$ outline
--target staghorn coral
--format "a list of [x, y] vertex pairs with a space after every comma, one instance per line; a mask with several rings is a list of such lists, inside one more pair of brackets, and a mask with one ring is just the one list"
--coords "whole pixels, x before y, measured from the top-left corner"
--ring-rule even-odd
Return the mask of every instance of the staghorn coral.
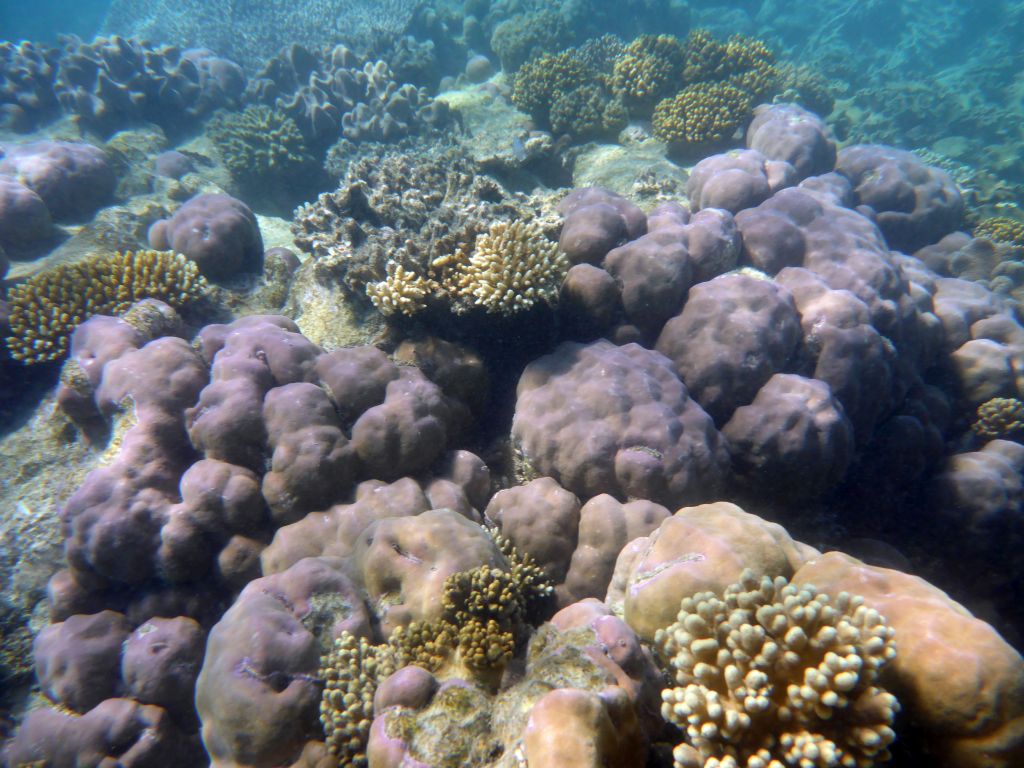
[[865, 606], [863, 599], [843, 592], [831, 598], [806, 584], [797, 588], [782, 577], [757, 579], [749, 569], [719, 597], [710, 591], [683, 598], [676, 623], [657, 632], [655, 641], [670, 666], [675, 685], [663, 691], [662, 715], [683, 730], [686, 738], [673, 752], [675, 768], [800, 765], [809, 768], [833, 766], [869, 768], [888, 759], [888, 748], [895, 736], [891, 726], [900, 706], [893, 695], [876, 686], [880, 669], [895, 657], [894, 632], [878, 612]]
[[262, 105], [253, 105], [239, 113], [220, 111], [208, 122], [207, 133], [220, 151], [231, 174], [242, 183], [251, 184], [281, 182], [293, 178], [309, 168], [314, 161], [307, 150], [305, 141], [295, 122], [278, 110]]
[[686, 59], [686, 53], [682, 41], [672, 35], [642, 35], [626, 46], [623, 52], [615, 61], [611, 81], [613, 92], [631, 107], [645, 112], [650, 110], [658, 100], [669, 95], [677, 89]]
[[528, 556], [520, 556], [509, 541], [493, 530], [489, 531], [507, 561], [508, 570], [483, 566], [454, 574], [446, 579], [440, 620], [429, 622], [416, 621], [395, 629], [387, 643], [375, 645], [344, 630], [322, 661], [320, 675], [325, 681], [320, 710], [329, 752], [344, 766], [366, 766], [366, 746], [373, 714], [373, 699], [381, 682], [395, 671], [413, 664], [436, 674], [446, 670], [456, 675], [462, 674], [495, 688], [506, 665], [528, 637], [528, 622], [537, 616], [538, 606], [545, 604], [554, 589]]
[[674, 145], [708, 145], [723, 141], [732, 135], [743, 123], [750, 111], [752, 104], [749, 93], [727, 83], [699, 83], [687, 87], [674, 96], [663, 100], [655, 107], [652, 121], [655, 137]]
[[973, 432], [983, 438], [995, 439], [1008, 438], [1019, 433], [1024, 427], [1024, 404], [1017, 398], [994, 397], [979, 405], [976, 411], [976, 419], [972, 425]]
[[194, 263], [178, 253], [144, 250], [101, 255], [78, 263], [63, 264], [51, 270], [41, 272], [11, 289], [9, 296], [11, 334], [7, 339], [7, 345], [13, 358], [28, 364], [47, 362], [65, 356], [69, 335], [79, 323], [95, 315], [123, 313], [135, 302], [143, 298], [157, 298], [179, 308], [197, 299], [205, 292], [206, 284]]
[[1006, 243], [1019, 247], [1024, 247], [1024, 222], [1016, 219], [1004, 216], [996, 216], [983, 219], [974, 227], [973, 234], [975, 238], [983, 238], [996, 243]]
[[569, 264], [556, 243], [549, 240], [540, 226], [534, 222], [518, 220], [510, 223], [502, 221], [494, 222], [486, 233], [478, 235], [471, 255], [467, 257], [465, 251], [457, 252], [453, 258], [437, 260], [436, 265], [445, 265], [441, 285], [453, 300], [452, 309], [457, 313], [464, 313], [475, 307], [483, 307], [487, 313], [508, 315], [527, 310], [540, 303], [553, 303]]

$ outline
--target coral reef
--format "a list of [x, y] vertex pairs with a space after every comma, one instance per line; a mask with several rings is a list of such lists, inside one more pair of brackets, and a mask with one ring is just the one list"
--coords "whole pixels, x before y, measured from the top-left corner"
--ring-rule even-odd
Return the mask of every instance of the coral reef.
[[3, 76], [0, 86], [0, 127], [9, 128], [20, 133], [26, 133], [60, 114], [60, 104], [53, 87], [60, 55], [59, 49], [44, 45], [37, 45], [27, 41], [17, 43], [5, 41], [0, 44], [0, 72]]
[[80, 262], [61, 265], [39, 273], [21, 284], [14, 286], [9, 293], [11, 334], [6, 341], [13, 358], [28, 364], [39, 363], [60, 359], [67, 353], [70, 335], [78, 325], [95, 315], [124, 313], [132, 304], [144, 298], [157, 298], [179, 309], [200, 298], [205, 291], [205, 283], [195, 264], [179, 254], [157, 251], [127, 252], [96, 256]]
[[1024, 247], [1024, 222], [1008, 217], [989, 217], [978, 222], [973, 229], [973, 236], [979, 238], [984, 238], [997, 243], [1008, 243], [1018, 247]]
[[796, 588], [783, 577], [757, 579], [749, 569], [720, 596], [705, 591], [683, 599], [676, 622], [658, 634], [654, 640], [670, 665], [675, 686], [663, 691], [663, 717], [683, 729], [686, 740], [673, 751], [676, 768], [695, 768], [712, 764], [872, 765], [889, 759], [887, 749], [895, 739], [894, 720], [900, 709], [895, 697], [877, 685], [884, 666], [897, 656], [892, 631], [879, 612], [864, 605], [864, 599], [842, 592], [832, 599], [806, 584]]

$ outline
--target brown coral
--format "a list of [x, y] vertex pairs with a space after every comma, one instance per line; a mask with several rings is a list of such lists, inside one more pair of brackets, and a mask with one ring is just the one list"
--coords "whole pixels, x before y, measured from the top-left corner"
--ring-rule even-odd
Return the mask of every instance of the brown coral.
[[749, 93], [726, 83], [699, 83], [689, 86], [673, 97], [662, 100], [655, 108], [653, 118], [653, 129], [656, 137], [673, 145], [705, 145], [714, 144], [728, 138], [743, 124], [751, 109], [751, 99]]
[[643, 35], [628, 45], [616, 61], [611, 78], [613, 92], [630, 106], [645, 111], [650, 109], [658, 100], [670, 94], [678, 87], [686, 58], [686, 54], [682, 42], [673, 35]]
[[996, 243], [1006, 243], [1019, 247], [1024, 247], [1024, 222], [1009, 217], [998, 216], [983, 219], [975, 227], [973, 233], [974, 237], [986, 239]]
[[54, 360], [66, 355], [70, 334], [77, 325], [95, 314], [122, 314], [135, 302], [144, 298], [157, 298], [178, 309], [197, 299], [205, 292], [206, 284], [195, 263], [181, 255], [169, 252], [147, 250], [120, 252], [102, 255], [77, 263], [62, 264], [51, 270], [43, 271], [11, 289], [9, 296], [11, 333], [6, 342], [13, 358], [30, 364]]
[[994, 397], [977, 406], [976, 419], [972, 426], [972, 430], [981, 437], [992, 439], [1007, 438], [1019, 434], [1024, 427], [1024, 403], [1015, 398]]

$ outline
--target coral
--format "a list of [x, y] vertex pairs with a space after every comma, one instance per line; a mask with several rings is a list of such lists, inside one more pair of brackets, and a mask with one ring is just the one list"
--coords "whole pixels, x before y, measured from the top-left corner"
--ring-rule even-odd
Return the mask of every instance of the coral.
[[494, 684], [518, 647], [526, 640], [529, 621], [539, 602], [547, 599], [553, 589], [529, 558], [522, 558], [500, 535], [493, 534], [507, 561], [507, 569], [484, 565], [467, 571], [457, 572], [445, 579], [440, 618], [431, 622], [417, 622], [395, 629], [387, 643], [378, 645], [343, 631], [322, 661], [320, 675], [325, 681], [320, 711], [330, 754], [338, 757], [342, 765], [366, 766], [366, 750], [376, 693], [386, 678], [398, 669], [414, 664], [436, 674], [448, 666], [468, 672], [472, 678]]
[[585, 499], [605, 492], [621, 500], [641, 497], [671, 506], [716, 496], [728, 476], [728, 460], [724, 444], [711, 419], [690, 395], [665, 356], [631, 343], [619, 347], [603, 339], [588, 345], [567, 342], [529, 364], [520, 378], [512, 427], [513, 440], [526, 463], [537, 473], [553, 477], [566, 489]]
[[154, 251], [128, 251], [93, 257], [82, 262], [65, 264], [39, 273], [11, 289], [9, 296], [11, 336], [6, 341], [12, 357], [29, 364], [45, 362], [63, 357], [68, 347], [68, 338], [75, 327], [93, 315], [122, 313], [137, 300], [148, 297], [160, 299], [176, 307], [183, 307], [201, 297], [207, 287], [195, 264], [179, 254]]
[[784, 577], [756, 579], [749, 569], [719, 597], [710, 591], [683, 598], [676, 623], [658, 632], [655, 641], [670, 666], [675, 685], [663, 691], [662, 715], [682, 729], [686, 738], [673, 752], [675, 768], [721, 765], [871, 766], [889, 759], [887, 748], [895, 738], [892, 724], [900, 706], [894, 696], [876, 685], [882, 668], [896, 656], [894, 633], [877, 611], [864, 605], [864, 599], [842, 592], [834, 597], [817, 593], [811, 585], [791, 586]]
[[748, 92], [753, 100], [767, 97], [776, 85], [777, 74], [774, 62], [774, 56], [763, 41], [735, 33], [724, 43], [717, 40], [705, 29], [697, 29], [690, 33], [684, 44], [686, 61], [682, 76], [685, 83], [712, 82], [727, 82]]
[[228, 195], [211, 193], [198, 195], [185, 202], [170, 218], [157, 221], [150, 226], [148, 236], [151, 247], [161, 250], [168, 249], [183, 254], [196, 264], [204, 276], [213, 279], [227, 279], [243, 272], [261, 271], [264, 251], [262, 237], [257, 220], [251, 209], [241, 201]]
[[103, 32], [210, 48], [236, 60], [250, 71], [257, 71], [272, 53], [301, 39], [312, 49], [333, 45], [342, 38], [352, 46], [371, 46], [381, 38], [404, 34], [420, 4], [414, 0], [381, 0], [372, 4], [339, 0], [301, 0], [284, 3], [262, 3], [255, 5], [211, 5], [202, 0], [115, 0], [110, 5], [102, 25]]
[[38, 141], [32, 143], [0, 147], [0, 174], [11, 176], [37, 194], [46, 205], [52, 218], [56, 220], [89, 216], [112, 199], [114, 193], [116, 178], [107, 153], [91, 144], [59, 141]]
[[1024, 403], [1015, 398], [994, 397], [979, 405], [976, 411], [976, 419], [972, 426], [972, 430], [981, 437], [993, 439], [1006, 438], [1018, 433], [1024, 428]]
[[286, 182], [309, 169], [314, 160], [308, 152], [303, 136], [293, 120], [280, 112], [264, 105], [253, 105], [238, 113], [221, 111], [208, 122], [206, 132], [220, 151], [226, 165], [235, 178], [246, 184], [272, 184]]
[[172, 46], [155, 47], [146, 42], [114, 35], [108, 38], [100, 37], [88, 44], [73, 36], [66, 38], [56, 81], [57, 94], [65, 111], [75, 115], [83, 126], [107, 136], [125, 125], [141, 121], [155, 122], [166, 130], [182, 130], [194, 124], [217, 108], [238, 105], [246, 86], [245, 74], [238, 65], [201, 48], [182, 50]]
[[997, 243], [1008, 243], [1018, 247], [1024, 247], [1024, 222], [1013, 218], [1002, 216], [984, 218], [974, 226], [973, 233], [975, 238], [984, 238]]
[[782, 100], [796, 103], [813, 113], [825, 118], [832, 112], [835, 102], [834, 85], [818, 71], [808, 66], [786, 62], [777, 65], [778, 79], [778, 89]]
[[[358, 295], [365, 295], [367, 283], [382, 283], [371, 289], [383, 307], [385, 296], [391, 296], [397, 306], [403, 284], [422, 279], [415, 293], [431, 290], [431, 263], [462, 250], [469, 254], [478, 235], [486, 232], [495, 222], [534, 218], [549, 232], [556, 226], [545, 218], [544, 199], [508, 192], [462, 149], [443, 142], [427, 145], [416, 144], [398, 150], [377, 145], [348, 164], [338, 189], [297, 210], [292, 226], [297, 246], [315, 256], [317, 268]], [[410, 310], [419, 304], [420, 298], [411, 294]]]
[[407, 269], [397, 262], [389, 261], [386, 266], [386, 276], [384, 280], [366, 284], [366, 293], [375, 307], [386, 316], [401, 314], [410, 317], [425, 309], [428, 299], [437, 292], [439, 287], [436, 281]]
[[648, 112], [658, 101], [675, 91], [679, 84], [686, 58], [686, 52], [681, 41], [673, 35], [642, 35], [627, 45], [615, 62], [611, 80], [612, 90], [632, 109]]
[[324, 680], [324, 689], [320, 709], [320, 718], [330, 754], [336, 756], [340, 765], [359, 767], [367, 765], [365, 749], [373, 716], [373, 698], [379, 683], [394, 671], [394, 660], [387, 646], [375, 646], [365, 638], [358, 638], [349, 633], [343, 633], [321, 665], [321, 675]]
[[26, 41], [17, 43], [4, 41], [0, 46], [0, 126], [22, 133], [29, 132], [41, 124], [56, 117], [60, 111], [60, 105], [54, 90], [54, 82], [60, 53], [59, 49]]
[[442, 280], [442, 285], [454, 299], [453, 308], [456, 312], [465, 312], [477, 306], [489, 313], [508, 315], [527, 310], [537, 304], [554, 302], [569, 263], [555, 243], [549, 240], [539, 225], [529, 221], [515, 221], [508, 223], [499, 221], [492, 224], [486, 233], [478, 235], [471, 254], [456, 253]]
[[714, 144], [728, 138], [742, 125], [752, 105], [750, 94], [736, 87], [723, 83], [700, 83], [686, 87], [675, 96], [661, 100], [655, 108], [652, 119], [655, 137], [674, 145], [703, 145]]
[[568, 135], [579, 141], [616, 134], [628, 124], [628, 114], [623, 103], [617, 99], [610, 100], [604, 96], [601, 88], [596, 85], [585, 85], [557, 96], [550, 105], [549, 118], [553, 132]]
[[557, 99], [575, 90], [584, 84], [592, 83], [597, 75], [571, 49], [557, 53], [546, 53], [523, 65], [518, 71], [513, 82], [512, 97], [513, 104], [542, 124], [547, 125], [550, 119], [550, 113]]
[[504, 71], [509, 74], [517, 71], [521, 66], [543, 54], [563, 48], [571, 34], [565, 21], [556, 11], [541, 10], [536, 12], [519, 14], [497, 25], [491, 37], [490, 46], [500, 60]]

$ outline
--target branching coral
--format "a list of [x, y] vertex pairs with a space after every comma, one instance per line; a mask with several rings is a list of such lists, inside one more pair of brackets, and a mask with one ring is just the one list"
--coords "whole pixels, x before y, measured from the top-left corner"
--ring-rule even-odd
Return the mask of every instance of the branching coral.
[[983, 218], [974, 228], [973, 237], [987, 239], [993, 242], [1010, 244], [1019, 247], [1024, 247], [1024, 222], [1005, 216]]
[[242, 113], [220, 112], [207, 125], [208, 135], [218, 147], [231, 174], [242, 183], [270, 183], [284, 181], [295, 177], [308, 169], [314, 161], [307, 151], [305, 141], [296, 123], [281, 112], [262, 105], [248, 106]]
[[717, 143], [727, 138], [742, 125], [752, 108], [749, 93], [725, 83], [700, 83], [689, 86], [673, 97], [662, 100], [655, 109], [652, 121], [655, 137], [674, 145], [705, 145]]
[[490, 314], [511, 315], [527, 310], [540, 303], [554, 302], [569, 264], [564, 256], [537, 223], [522, 220], [509, 223], [502, 221], [493, 222], [488, 231], [477, 236], [473, 245], [464, 245], [451, 254], [437, 258], [431, 263], [430, 274], [426, 276], [392, 261], [387, 264], [385, 279], [367, 284], [366, 292], [373, 304], [385, 315], [403, 314], [411, 317], [426, 308], [430, 299], [445, 297], [451, 310], [460, 315], [480, 306]]
[[539, 303], [551, 303], [555, 299], [569, 264], [555, 242], [548, 240], [537, 223], [522, 221], [508, 223], [499, 221], [492, 224], [488, 232], [478, 236], [472, 254], [467, 258], [462, 254], [456, 254], [453, 266], [447, 270], [442, 285], [454, 299], [453, 309], [460, 314], [476, 306], [482, 307], [489, 313], [508, 315], [529, 309]]
[[325, 683], [320, 712], [330, 753], [338, 757], [341, 765], [364, 766], [367, 760], [365, 750], [373, 714], [373, 699], [377, 688], [388, 675], [412, 663], [437, 674], [446, 670], [494, 687], [512, 656], [528, 637], [528, 622], [536, 616], [537, 606], [545, 604], [553, 591], [540, 570], [528, 557], [521, 557], [506, 539], [491, 532], [508, 563], [508, 570], [483, 566], [450, 576], [445, 584], [441, 618], [434, 622], [414, 622], [393, 632], [387, 643], [376, 645], [343, 631], [332, 651], [323, 659], [321, 673]]
[[178, 309], [201, 297], [207, 289], [195, 263], [181, 255], [168, 252], [146, 250], [120, 252], [91, 258], [82, 262], [65, 264], [38, 274], [11, 289], [9, 296], [11, 334], [6, 341], [12, 357], [27, 363], [39, 363], [58, 359], [66, 353], [70, 334], [78, 324], [94, 315], [123, 313], [135, 302], [144, 298], [157, 298]]
[[672, 93], [678, 88], [686, 57], [682, 42], [673, 35], [642, 35], [629, 44], [615, 62], [612, 78], [612, 90], [632, 107], [649, 110], [658, 100]]
[[513, 83], [512, 100], [516, 107], [529, 114], [540, 123], [547, 124], [552, 105], [559, 97], [595, 80], [596, 75], [572, 49], [553, 54], [545, 54], [523, 66], [518, 72]]
[[673, 751], [675, 768], [779, 768], [783, 766], [868, 768], [889, 759], [887, 749], [895, 737], [892, 724], [899, 707], [895, 697], [876, 686], [880, 669], [895, 656], [894, 633], [878, 612], [863, 605], [863, 599], [842, 592], [833, 600], [808, 585], [792, 586], [783, 577], [758, 579], [747, 569], [738, 583], [727, 588], [722, 598], [708, 591], [683, 599], [676, 623], [658, 632], [654, 640], [669, 663], [675, 685], [663, 691], [662, 715], [683, 730], [685, 740]]
[[996, 397], [990, 399], [978, 406], [976, 413], [976, 419], [972, 426], [972, 430], [981, 437], [993, 439], [1006, 438], [1019, 434], [1024, 428], [1024, 404], [1019, 399], [1011, 398]]

